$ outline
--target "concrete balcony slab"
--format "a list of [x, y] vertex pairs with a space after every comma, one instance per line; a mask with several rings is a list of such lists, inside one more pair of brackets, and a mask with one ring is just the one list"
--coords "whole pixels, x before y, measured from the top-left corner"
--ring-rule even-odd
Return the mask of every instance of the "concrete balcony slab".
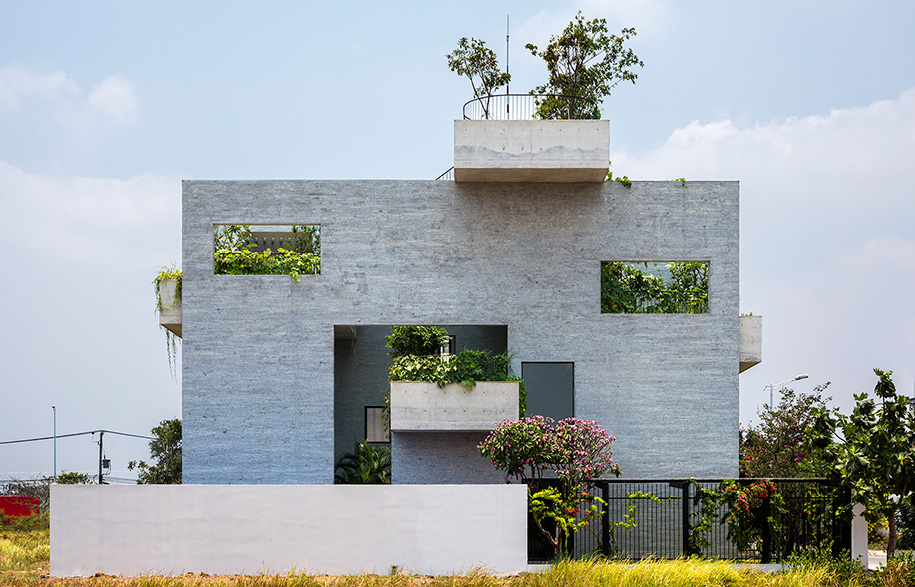
[[762, 316], [740, 316], [739, 325], [739, 372], [743, 372], [748, 369], [758, 364], [762, 361]]

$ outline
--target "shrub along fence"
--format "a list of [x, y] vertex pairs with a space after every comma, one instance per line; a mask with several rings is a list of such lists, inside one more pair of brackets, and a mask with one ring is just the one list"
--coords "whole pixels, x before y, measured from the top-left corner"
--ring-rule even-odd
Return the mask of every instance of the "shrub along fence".
[[[576, 559], [600, 555], [608, 558], [639, 559], [647, 557], [674, 558], [681, 556], [699, 555], [708, 558], [753, 561], [764, 563], [783, 561], [794, 552], [825, 546], [831, 547], [834, 555], [851, 548], [851, 523], [838, 513], [849, 502], [848, 492], [824, 479], [702, 479], [638, 480], [609, 479], [591, 481], [591, 492], [605, 502], [595, 520], [572, 536], [570, 551]], [[535, 530], [529, 532], [529, 563], [545, 562], [552, 558], [552, 551]]]

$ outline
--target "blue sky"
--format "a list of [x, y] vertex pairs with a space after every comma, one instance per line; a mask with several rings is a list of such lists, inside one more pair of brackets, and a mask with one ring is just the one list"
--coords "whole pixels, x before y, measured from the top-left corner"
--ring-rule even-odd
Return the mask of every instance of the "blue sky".
[[[193, 178], [433, 178], [452, 165], [452, 122], [470, 95], [470, 85], [447, 69], [444, 57], [463, 35], [484, 39], [504, 60], [506, 16], [510, 13], [512, 92], [525, 92], [544, 81], [544, 66], [523, 48], [527, 42], [543, 45], [581, 10], [587, 18], [605, 17], [612, 32], [631, 25], [639, 31], [631, 46], [645, 62], [637, 84], [620, 86], [603, 106], [611, 123], [613, 171], [636, 179], [739, 179], [741, 183], [741, 310], [764, 316], [764, 362], [741, 376], [741, 419], [747, 423], [767, 396], [762, 387], [807, 372], [811, 378], [794, 386], [801, 392], [828, 380], [837, 405], [848, 409], [852, 394], [874, 388], [873, 367], [894, 370], [898, 389], [910, 395], [915, 389], [915, 210], [909, 173], [915, 153], [915, 5], [907, 2], [727, 2], [617, 1], [409, 3], [67, 2], [0, 0], [0, 212], [6, 269], [0, 283], [1, 440], [51, 434], [51, 404], [57, 404], [59, 433], [102, 428], [138, 433], [180, 413], [180, 383], [172, 380], [153, 308], [152, 277], [160, 266], [180, 261], [180, 179]], [[0, 476], [51, 471], [51, 443], [0, 447]], [[59, 442], [58, 468], [91, 472], [96, 467], [97, 449], [87, 437]], [[105, 438], [116, 476], [127, 477], [126, 461], [145, 457], [145, 442]]]

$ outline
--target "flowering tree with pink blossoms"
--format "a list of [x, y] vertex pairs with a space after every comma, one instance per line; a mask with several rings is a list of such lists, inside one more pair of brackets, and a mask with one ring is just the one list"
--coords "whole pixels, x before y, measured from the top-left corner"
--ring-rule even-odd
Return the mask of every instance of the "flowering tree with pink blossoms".
[[[533, 416], [517, 420], [504, 420], [477, 446], [483, 456], [489, 457], [494, 466], [506, 472], [506, 481], [516, 478], [529, 486], [531, 512], [539, 530], [550, 543], [559, 557], [567, 553], [569, 536], [586, 526], [595, 515], [602, 500], [588, 492], [586, 482], [607, 474], [621, 475], [620, 467], [613, 463], [611, 445], [615, 438], [607, 433], [596, 421], [568, 418], [558, 422], [542, 416]], [[558, 487], [550, 486], [540, 487], [544, 473], [551, 473], [558, 482]]]

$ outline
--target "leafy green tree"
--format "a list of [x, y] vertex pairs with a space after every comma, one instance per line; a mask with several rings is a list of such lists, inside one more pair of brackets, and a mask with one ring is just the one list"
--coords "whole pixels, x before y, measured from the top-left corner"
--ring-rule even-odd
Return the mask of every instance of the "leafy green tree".
[[526, 48], [545, 61], [549, 77], [547, 83], [536, 88], [532, 93], [556, 95], [539, 101], [538, 116], [544, 119], [569, 119], [600, 118], [599, 104], [620, 81], [629, 81], [634, 84], [638, 76], [632, 69], [645, 66], [632, 50], [625, 47], [624, 43], [637, 34], [634, 28], [623, 28], [620, 36], [608, 34], [606, 19], [585, 20], [580, 11], [559, 37], [553, 36], [543, 52], [534, 44], [526, 44]]
[[671, 304], [674, 313], [708, 313], [708, 264], [703, 262], [676, 262], [667, 264], [671, 279], [669, 287]]
[[485, 118], [489, 119], [489, 98], [495, 90], [508, 84], [511, 78], [509, 73], [500, 71], [497, 57], [495, 52], [485, 46], [485, 42], [477, 39], [464, 37], [459, 40], [457, 49], [446, 56], [449, 68], [457, 74], [468, 78], [473, 88], [474, 96], [480, 100], [484, 109]]
[[433, 326], [392, 326], [392, 331], [386, 340], [386, 347], [391, 349], [390, 355], [395, 358], [410, 355], [414, 355], [418, 357], [440, 355], [442, 347], [447, 347], [449, 340], [449, 335], [444, 328]]
[[150, 454], [155, 463], [149, 465], [144, 461], [129, 461], [128, 470], [139, 470], [138, 484], [180, 484], [182, 480], [182, 428], [180, 419], [163, 420], [158, 426], [151, 429], [154, 439], [149, 442]]
[[334, 484], [391, 484], [391, 453], [389, 448], [382, 446], [375, 449], [367, 440], [362, 443], [356, 443], [353, 452], [342, 455], [335, 463]]
[[915, 484], [915, 415], [910, 397], [898, 396], [891, 377], [892, 373], [874, 369], [878, 381], [875, 387], [876, 402], [865, 393], [854, 395], [856, 404], [851, 415], [820, 409], [814, 410], [815, 422], [808, 435], [809, 445], [822, 450], [827, 461], [833, 463], [829, 476], [851, 489], [851, 502], [864, 504], [869, 522], [886, 518], [888, 526], [887, 556], [892, 557], [897, 547], [897, 512], [904, 503], [912, 501], [911, 491]]
[[254, 246], [251, 240], [251, 234], [250, 225], [214, 225], [214, 247], [217, 252], [221, 251], [234, 252], [251, 250]]
[[765, 405], [760, 415], [760, 424], [740, 430], [740, 477], [761, 478], [794, 478], [819, 477], [828, 475], [829, 466], [821, 450], [817, 450], [805, 443], [806, 432], [815, 424], [815, 412], [826, 410], [827, 403], [832, 397], [822, 397], [830, 382], [814, 387], [812, 394], [797, 393], [790, 389], [781, 390], [781, 399], [775, 408]]
[[320, 227], [316, 225], [293, 225], [290, 230], [293, 238], [292, 243], [292, 251], [299, 254], [304, 254], [313, 255], [320, 258], [320, 249], [321, 245], [320, 238]]
[[63, 472], [57, 476], [57, 484], [91, 484], [91, 476], [85, 473], [75, 472]]

